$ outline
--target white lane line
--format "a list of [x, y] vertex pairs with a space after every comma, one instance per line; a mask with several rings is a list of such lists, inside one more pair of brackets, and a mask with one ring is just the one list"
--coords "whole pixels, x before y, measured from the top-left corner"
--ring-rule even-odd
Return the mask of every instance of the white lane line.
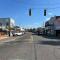
[[25, 60], [23, 59], [7, 59], [10, 60]]
[[33, 36], [31, 36], [31, 42], [33, 42]]
[[31, 37], [29, 39], [25, 39], [25, 41], [32, 42], [33, 42], [33, 36], [29, 36]]

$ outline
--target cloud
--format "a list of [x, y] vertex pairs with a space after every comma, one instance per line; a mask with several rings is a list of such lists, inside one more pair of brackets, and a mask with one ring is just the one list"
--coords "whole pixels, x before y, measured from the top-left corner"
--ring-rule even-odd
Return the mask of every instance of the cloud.
[[53, 15], [50, 11], [48, 14], [49, 15]]
[[49, 17], [44, 20], [46, 21], [50, 20], [50, 17]]
[[48, 17], [47, 19], [46, 17], [46, 21], [50, 19], [50, 17]]
[[36, 22], [37, 23], [35, 23], [25, 26], [27, 28], [36, 28], [40, 26], [40, 24]]

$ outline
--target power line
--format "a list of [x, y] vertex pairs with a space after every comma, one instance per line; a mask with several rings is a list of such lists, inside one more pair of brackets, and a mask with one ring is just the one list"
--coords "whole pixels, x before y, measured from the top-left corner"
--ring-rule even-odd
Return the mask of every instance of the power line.
[[21, 9], [27, 10], [31, 8], [33, 10], [37, 10], [35, 9], [40, 10], [44, 9], [51, 10], [60, 9], [60, 6], [53, 6], [55, 7], [52, 6], [48, 7], [50, 6], [44, 7], [46, 6], [42, 7], [22, 7]]
[[[31, 9], [35, 10], [33, 9], [45, 9], [50, 10], [48, 9], [52, 10], [53, 8], [53, 10], [58, 9], [60, 9], [60, 6], [49, 6], [51, 7], [47, 6], [48, 7], [44, 6], [42, 7], [30, 7]], [[22, 8], [29, 9], [29, 7], [24, 7]]]

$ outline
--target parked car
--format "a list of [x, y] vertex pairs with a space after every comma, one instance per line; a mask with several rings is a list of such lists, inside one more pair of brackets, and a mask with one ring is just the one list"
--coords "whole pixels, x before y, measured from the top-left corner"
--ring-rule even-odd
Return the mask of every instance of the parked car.
[[21, 32], [19, 33], [13, 33], [13, 36], [20, 36], [24, 34]]

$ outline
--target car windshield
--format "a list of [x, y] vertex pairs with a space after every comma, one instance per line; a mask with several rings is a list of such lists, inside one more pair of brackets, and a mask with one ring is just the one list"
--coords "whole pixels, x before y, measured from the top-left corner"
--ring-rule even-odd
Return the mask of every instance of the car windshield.
[[60, 60], [60, 0], [0, 0], [0, 60]]

